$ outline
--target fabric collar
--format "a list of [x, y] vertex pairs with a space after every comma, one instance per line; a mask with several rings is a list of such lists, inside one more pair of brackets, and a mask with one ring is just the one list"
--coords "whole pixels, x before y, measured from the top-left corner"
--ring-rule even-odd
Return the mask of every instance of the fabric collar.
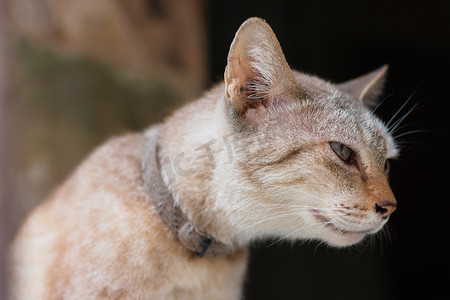
[[160, 169], [160, 165], [158, 157], [159, 146], [158, 142], [160, 125], [157, 125], [147, 130], [146, 135], [148, 138], [142, 161], [142, 168], [143, 178], [147, 189], [150, 195], [150, 200], [165, 223], [178, 237], [185, 247], [200, 257], [207, 255], [212, 256], [229, 254], [233, 252], [232, 248], [222, 243], [206, 232], [199, 230], [175, 202], [171, 192], [163, 180]]

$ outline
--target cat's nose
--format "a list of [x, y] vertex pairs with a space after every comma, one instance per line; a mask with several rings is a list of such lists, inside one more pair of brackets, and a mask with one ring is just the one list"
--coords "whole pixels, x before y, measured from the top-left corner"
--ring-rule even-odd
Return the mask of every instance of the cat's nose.
[[395, 210], [397, 206], [398, 205], [394, 202], [388, 201], [383, 201], [375, 203], [375, 210], [383, 219], [387, 219]]

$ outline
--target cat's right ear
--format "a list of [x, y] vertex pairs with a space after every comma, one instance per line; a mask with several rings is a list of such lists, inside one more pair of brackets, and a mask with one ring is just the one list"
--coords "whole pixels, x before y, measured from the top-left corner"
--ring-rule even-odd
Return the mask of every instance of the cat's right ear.
[[346, 82], [337, 85], [343, 91], [351, 95], [357, 99], [362, 103], [369, 106], [375, 106], [378, 102], [379, 98], [383, 91], [385, 81], [388, 68], [388, 65], [383, 65], [383, 66], [373, 71]]
[[225, 81], [225, 98], [231, 103], [232, 107], [236, 113], [244, 118], [249, 122], [255, 124], [262, 122], [267, 115], [267, 109], [272, 106], [282, 105], [283, 99], [288, 99], [282, 95], [300, 89], [296, 82], [294, 76], [286, 60], [279, 43], [271, 28], [264, 20], [257, 18], [250, 18], [242, 24], [236, 34], [229, 51], [224, 77]]

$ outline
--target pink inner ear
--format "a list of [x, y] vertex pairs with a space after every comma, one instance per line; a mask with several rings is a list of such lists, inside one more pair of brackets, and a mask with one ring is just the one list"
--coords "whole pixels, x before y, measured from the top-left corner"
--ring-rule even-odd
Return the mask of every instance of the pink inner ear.
[[283, 88], [283, 86], [270, 86], [252, 73], [250, 78], [253, 80], [247, 80], [239, 89], [241, 97], [239, 99], [243, 102], [241, 114], [250, 124], [257, 124], [261, 123], [268, 118], [269, 110], [276, 108], [278, 109], [286, 107], [292, 100], [292, 96], [290, 92], [294, 90], [291, 85], [290, 88]]
[[270, 104], [269, 99], [268, 100], [271, 87], [265, 82], [261, 75], [255, 74], [255, 71], [251, 69], [251, 65], [244, 58], [244, 62], [240, 57], [234, 57], [229, 59], [229, 64], [226, 72], [227, 94], [231, 99], [235, 108], [239, 111], [241, 115], [258, 122], [266, 116], [265, 108]]
[[268, 117], [269, 111], [272, 107], [278, 107], [290, 101], [292, 94], [297, 93], [298, 86], [290, 68], [286, 61], [281, 48], [272, 30], [264, 21], [257, 19], [250, 19], [243, 24], [238, 31], [232, 43], [228, 57], [228, 62], [225, 73], [225, 94], [227, 99], [230, 100], [235, 111], [240, 115], [252, 123], [259, 123]]

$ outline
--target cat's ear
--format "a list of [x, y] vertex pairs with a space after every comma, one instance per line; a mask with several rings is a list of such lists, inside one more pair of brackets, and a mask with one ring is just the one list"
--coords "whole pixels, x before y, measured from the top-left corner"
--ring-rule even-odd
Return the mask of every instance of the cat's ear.
[[385, 65], [369, 73], [356, 78], [351, 80], [337, 85], [341, 90], [353, 96], [363, 103], [369, 106], [373, 106], [376, 105], [383, 91], [386, 75], [388, 69], [388, 65]]
[[263, 120], [267, 115], [267, 110], [270, 106], [281, 105], [284, 98], [282, 95], [294, 90], [299, 89], [292, 72], [286, 60], [279, 43], [271, 28], [264, 20], [257, 18], [250, 18], [242, 24], [236, 34], [229, 51], [224, 77], [225, 81], [225, 97], [231, 104], [234, 111], [252, 123], [257, 123]]

